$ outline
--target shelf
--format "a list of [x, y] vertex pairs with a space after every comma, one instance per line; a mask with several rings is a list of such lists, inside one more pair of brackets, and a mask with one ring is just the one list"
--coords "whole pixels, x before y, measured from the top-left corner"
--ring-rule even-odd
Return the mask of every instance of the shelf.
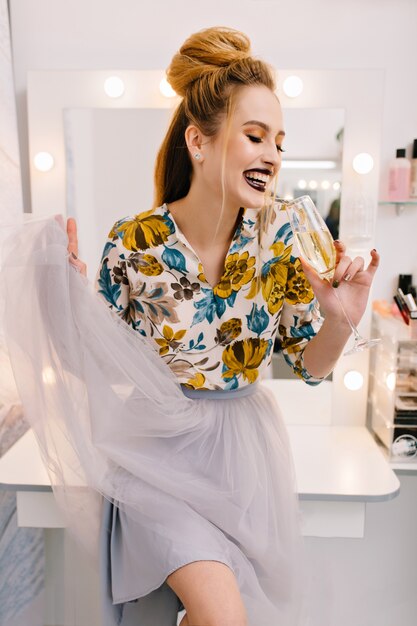
[[403, 212], [405, 207], [408, 206], [417, 206], [417, 198], [416, 200], [398, 201], [380, 201], [379, 200], [378, 205], [385, 206], [392, 205], [390, 206], [395, 206], [396, 214], [399, 215]]

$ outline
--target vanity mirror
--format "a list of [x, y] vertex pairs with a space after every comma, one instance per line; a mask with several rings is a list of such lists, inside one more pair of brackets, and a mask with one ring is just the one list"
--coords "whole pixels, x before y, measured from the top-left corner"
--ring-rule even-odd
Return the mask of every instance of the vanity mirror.
[[[88, 263], [90, 279], [94, 275], [104, 238], [115, 219], [145, 209], [152, 202], [152, 172], [154, 156], [162, 138], [175, 100], [163, 96], [159, 88], [164, 71], [122, 71], [116, 73], [124, 86], [119, 97], [110, 97], [105, 90], [105, 81], [115, 72], [95, 71], [44, 71], [28, 73], [28, 104], [32, 207], [34, 214], [60, 213], [77, 216], [80, 232], [80, 255]], [[376, 211], [377, 201], [383, 75], [382, 71], [326, 70], [279, 70], [277, 92], [284, 110], [286, 131], [290, 139], [286, 143], [286, 161], [317, 160], [318, 156], [336, 163], [333, 174], [315, 171], [317, 201], [321, 183], [327, 180], [337, 195], [323, 194], [322, 212], [326, 212], [339, 193], [332, 185], [339, 182], [343, 191], [340, 203], [340, 238], [351, 239], [356, 225], [345, 212], [346, 200], [360, 193], [367, 195], [369, 212]], [[366, 385], [353, 393], [344, 387], [343, 379], [346, 369], [358, 371], [367, 380], [368, 355], [362, 354], [341, 360], [334, 373], [332, 388], [332, 408], [333, 422], [364, 424], [366, 407]], [[283, 193], [298, 192], [300, 180], [306, 180], [305, 194], [313, 175], [283, 169], [279, 184]], [[295, 73], [302, 82], [304, 90], [296, 97], [287, 96], [282, 89], [284, 80]], [[360, 153], [369, 153], [373, 159], [373, 168], [365, 174], [358, 174], [353, 168], [353, 159]], [[41, 152], [48, 152], [53, 158], [53, 167], [45, 172], [36, 168], [34, 158]], [[334, 138], [343, 127], [343, 154]], [[372, 243], [372, 234], [361, 251], [365, 256]], [[364, 318], [363, 325], [368, 325], [370, 319]]]

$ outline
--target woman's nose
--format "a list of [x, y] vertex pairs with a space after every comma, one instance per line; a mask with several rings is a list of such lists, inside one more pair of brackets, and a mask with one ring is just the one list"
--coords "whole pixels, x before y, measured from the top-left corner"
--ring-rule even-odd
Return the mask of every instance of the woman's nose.
[[269, 146], [267, 150], [264, 153], [263, 158], [264, 164], [272, 166], [275, 174], [279, 166], [281, 159], [280, 155], [277, 150], [275, 143], [274, 142], [273, 146]]

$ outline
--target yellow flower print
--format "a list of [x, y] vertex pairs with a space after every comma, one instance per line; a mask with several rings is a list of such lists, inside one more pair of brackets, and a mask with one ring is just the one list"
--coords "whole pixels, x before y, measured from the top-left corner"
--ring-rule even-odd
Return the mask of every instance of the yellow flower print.
[[137, 270], [143, 274], [147, 276], [155, 276], [160, 275], [163, 271], [163, 267], [154, 256], [148, 254], [144, 254], [139, 256], [137, 264]]
[[226, 259], [224, 272], [218, 284], [213, 290], [215, 295], [224, 299], [228, 298], [232, 293], [240, 290], [242, 286], [250, 282], [252, 279], [255, 272], [255, 267], [254, 267], [256, 260], [254, 256], [249, 257], [249, 252], [247, 251], [241, 254], [237, 253], [228, 255]]
[[222, 358], [224, 365], [228, 368], [222, 374], [222, 378], [227, 380], [235, 376], [243, 375], [243, 378], [251, 383], [255, 382], [258, 377], [258, 369], [266, 355], [270, 345], [269, 341], [258, 338], [249, 338], [251, 339], [239, 340], [226, 347], [223, 353]]
[[310, 303], [314, 299], [314, 294], [310, 284], [305, 275], [301, 265], [300, 259], [296, 258], [295, 262], [289, 266], [288, 272], [287, 287], [285, 298], [288, 303], [293, 304], [301, 303], [306, 304]]
[[154, 215], [153, 209], [139, 214], [135, 216], [130, 220], [122, 222], [114, 227], [116, 233], [121, 233], [124, 247], [130, 251], [144, 250], [154, 247], [166, 242], [173, 229], [169, 219], [159, 215]]
[[198, 372], [193, 377], [188, 379], [187, 383], [184, 384], [185, 387], [191, 389], [201, 389], [205, 383], [206, 380], [204, 375], [203, 374]]
[[168, 354], [169, 350], [176, 351], [180, 347], [181, 343], [179, 340], [183, 338], [187, 330], [180, 330], [174, 333], [173, 329], [165, 324], [162, 329], [163, 333], [163, 338], [155, 338], [156, 343], [160, 346], [159, 353], [161, 355]]
[[201, 263], [199, 263], [198, 267], [199, 273], [197, 276], [198, 280], [201, 282], [207, 282], [206, 278], [204, 274], [203, 267]]
[[273, 315], [278, 312], [282, 305], [284, 298], [287, 279], [287, 274], [288, 266], [280, 262], [271, 265], [271, 266], [267, 274], [261, 278], [262, 295], [267, 305], [268, 311], [271, 315]]
[[249, 292], [246, 298], [252, 300], [258, 293], [261, 286], [262, 294], [268, 308], [269, 314], [274, 314], [280, 309], [285, 293], [285, 287], [287, 279], [287, 270], [291, 257], [291, 246], [286, 246], [281, 240], [269, 246], [274, 254], [274, 259], [264, 264], [261, 273], [261, 280], [258, 275], [253, 278]]
[[233, 318], [221, 324], [220, 329], [216, 329], [216, 336], [215, 340], [218, 345], [227, 345], [241, 334], [242, 328], [242, 320], [238, 318]]
[[289, 263], [291, 256], [292, 246], [285, 246], [284, 241], [279, 241], [274, 243], [270, 246], [270, 250], [272, 250], [274, 254], [274, 257], [279, 257], [276, 259], [283, 263]]

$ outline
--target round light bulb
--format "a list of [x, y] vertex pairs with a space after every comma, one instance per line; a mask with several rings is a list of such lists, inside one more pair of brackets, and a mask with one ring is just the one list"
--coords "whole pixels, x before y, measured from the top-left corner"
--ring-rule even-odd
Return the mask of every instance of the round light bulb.
[[344, 376], [344, 384], [347, 389], [353, 391], [361, 389], [363, 385], [364, 380], [363, 376], [359, 371], [355, 370], [349, 370]]
[[176, 96], [177, 94], [176, 93], [168, 82], [166, 78], [163, 78], [160, 83], [159, 86], [161, 92], [164, 97], [171, 98]]
[[321, 182], [321, 188], [325, 190], [329, 189], [330, 187], [330, 182], [327, 180], [325, 180]]
[[293, 98], [297, 97], [302, 93], [303, 89], [303, 83], [300, 77], [294, 75], [288, 77], [284, 80], [283, 87], [284, 93], [289, 97]]
[[367, 153], [358, 153], [354, 158], [352, 164], [355, 171], [360, 174], [367, 174], [372, 170], [374, 165], [374, 161], [371, 155]]
[[292, 194], [288, 193], [286, 195], [285, 193], [284, 200], [292, 200], [294, 199]]
[[300, 189], [305, 189], [307, 186], [307, 182], [303, 179], [302, 179], [298, 181], [297, 186]]
[[113, 98], [117, 98], [123, 95], [125, 88], [124, 82], [119, 77], [115, 76], [111, 76], [106, 79], [104, 85], [104, 90], [107, 96]]
[[40, 152], [35, 155], [34, 160], [34, 164], [37, 170], [41, 171], [46, 172], [52, 169], [54, 165], [54, 161], [53, 157], [50, 153], [46, 152]]
[[313, 180], [310, 180], [308, 186], [311, 189], [317, 189], [318, 183], [317, 185], [317, 181]]
[[395, 372], [390, 372], [386, 377], [386, 385], [389, 390], [392, 391], [395, 389], [396, 385], [396, 376]]
[[341, 186], [339, 182], [334, 182], [332, 186], [333, 190], [337, 191], [341, 189], [340, 188]]
[[54, 371], [50, 366], [46, 366], [42, 371], [42, 378], [43, 382], [47, 385], [53, 385], [56, 381], [56, 376]]

